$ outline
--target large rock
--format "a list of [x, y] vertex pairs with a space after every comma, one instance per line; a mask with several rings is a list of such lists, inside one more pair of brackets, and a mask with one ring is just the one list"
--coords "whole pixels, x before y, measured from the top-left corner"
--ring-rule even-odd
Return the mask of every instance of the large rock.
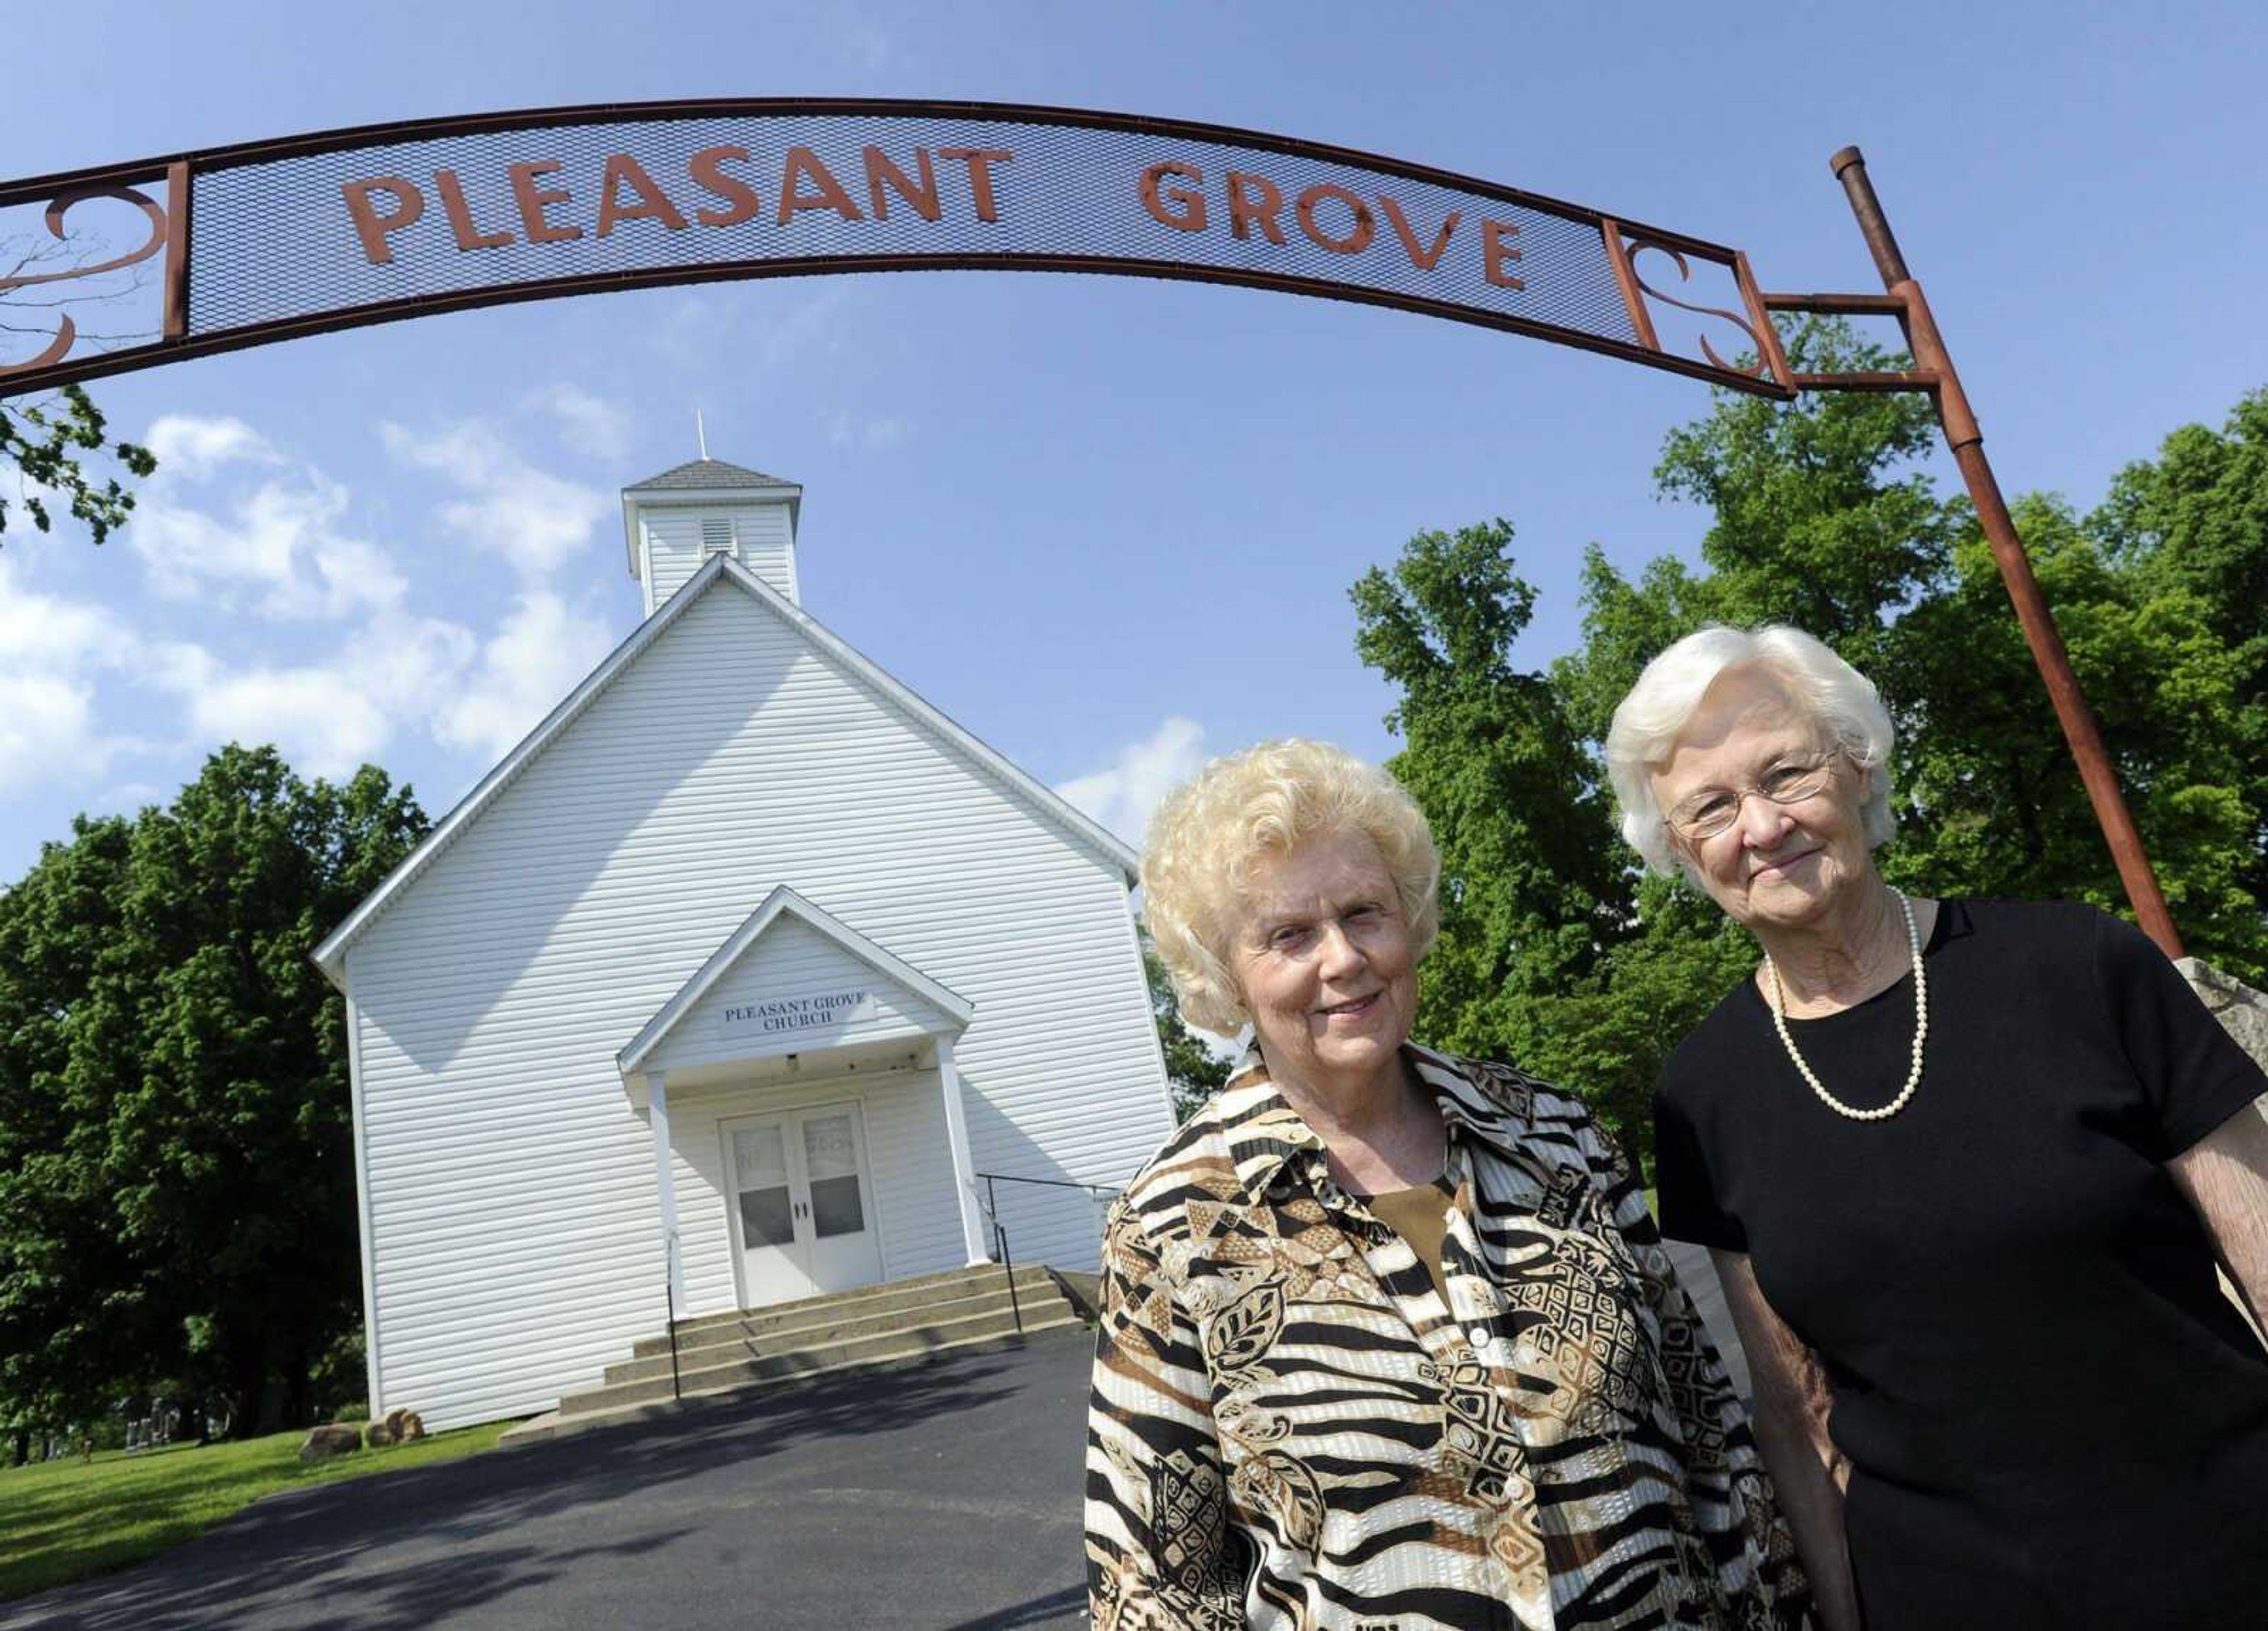
[[379, 1448], [409, 1442], [427, 1436], [421, 1415], [413, 1410], [397, 1408], [387, 1413], [382, 1421], [372, 1422], [364, 1431], [364, 1440], [371, 1448]]
[[330, 1423], [320, 1425], [311, 1429], [299, 1451], [299, 1458], [304, 1462], [314, 1462], [357, 1451], [361, 1447], [362, 1436], [359, 1429], [350, 1424]]
[[2230, 1034], [2264, 1069], [2268, 1069], [2268, 996], [2194, 957], [2183, 957], [2176, 965], [2201, 998]]

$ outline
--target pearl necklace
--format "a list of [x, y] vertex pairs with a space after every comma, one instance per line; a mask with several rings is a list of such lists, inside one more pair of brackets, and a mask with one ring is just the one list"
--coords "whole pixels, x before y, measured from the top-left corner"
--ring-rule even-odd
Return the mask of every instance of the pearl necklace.
[[1800, 1074], [1823, 1104], [1842, 1116], [1861, 1121], [1881, 1120], [1894, 1115], [1904, 1106], [1916, 1090], [1923, 1071], [1924, 1046], [1927, 1027], [1927, 993], [1920, 937], [1911, 905], [1903, 893], [1892, 888], [1904, 917], [1916, 993], [1916, 1026], [1911, 1051], [1911, 1069], [1902, 1090], [1889, 1105], [1872, 1110], [1855, 1109], [1840, 1102], [1829, 1092], [1800, 1054], [1786, 1025], [1780, 977], [1768, 951], [1765, 959], [1773, 1023], [1779, 1038]]

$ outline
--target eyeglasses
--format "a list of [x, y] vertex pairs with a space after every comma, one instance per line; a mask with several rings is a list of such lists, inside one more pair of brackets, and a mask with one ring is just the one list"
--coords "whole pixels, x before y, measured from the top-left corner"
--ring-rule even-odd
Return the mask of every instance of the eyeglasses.
[[1304, 961], [1315, 955], [1323, 945], [1326, 928], [1336, 920], [1343, 937], [1351, 944], [1369, 951], [1382, 932], [1401, 923], [1400, 912], [1387, 902], [1354, 904], [1334, 916], [1295, 920], [1278, 924], [1268, 929], [1261, 944], [1265, 951], [1286, 960]]
[[1840, 751], [1835, 750], [1817, 758], [1784, 761], [1767, 771], [1756, 781], [1739, 789], [1707, 789], [1692, 795], [1665, 816], [1666, 825], [1688, 842], [1699, 842], [1722, 834], [1736, 823], [1744, 800], [1751, 792], [1778, 805], [1797, 804], [1822, 791], [1832, 779]]

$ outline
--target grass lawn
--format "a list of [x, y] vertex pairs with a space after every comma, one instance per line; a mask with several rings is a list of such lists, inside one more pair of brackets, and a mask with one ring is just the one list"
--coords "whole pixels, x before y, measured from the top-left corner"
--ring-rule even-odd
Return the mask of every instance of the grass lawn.
[[509, 1422], [497, 1422], [303, 1466], [297, 1456], [305, 1432], [292, 1431], [239, 1443], [174, 1445], [141, 1452], [99, 1452], [87, 1464], [73, 1458], [0, 1471], [0, 1602], [127, 1567], [200, 1533], [262, 1496], [293, 1487], [447, 1461], [491, 1448]]

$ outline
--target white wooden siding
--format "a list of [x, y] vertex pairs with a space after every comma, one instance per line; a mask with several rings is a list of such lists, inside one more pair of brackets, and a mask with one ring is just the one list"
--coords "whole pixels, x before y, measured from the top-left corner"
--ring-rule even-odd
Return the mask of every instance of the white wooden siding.
[[[646, 1075], [699, 1066], [928, 1035], [949, 1028], [949, 1022], [932, 1005], [788, 913], [781, 913], [678, 1023], [642, 1066]], [[862, 988], [871, 994], [871, 1004], [847, 1023], [768, 1035], [747, 1029], [725, 1030], [725, 1008], [763, 1001], [813, 996]]]
[[[1014, 1175], [1121, 1184], [1171, 1131], [1164, 1077], [1118, 868], [860, 682], [726, 577], [630, 665], [347, 951], [358, 1035], [379, 1409], [407, 1405], [439, 1427], [542, 1410], [659, 1327], [662, 1257], [648, 1128], [624, 1092], [614, 1056], [777, 884], [784, 884], [973, 1003], [976, 1018], [955, 1047], [975, 1167]], [[1001, 1205], [1018, 1260], [1093, 1267], [1095, 1211], [1082, 1192], [1005, 1187]], [[704, 1245], [688, 1179], [679, 1194], [686, 1252], [725, 1253], [721, 1209]], [[944, 1160], [943, 1120], [926, 1135]]]
[[965, 1260], [939, 1075], [935, 1070], [902, 1070], [874, 1076], [852, 1076], [777, 1085], [760, 1090], [718, 1088], [670, 1097], [670, 1118], [687, 1307], [691, 1315], [729, 1311], [738, 1305], [728, 1214], [731, 1180], [719, 1121], [808, 1106], [850, 1100], [860, 1104], [873, 1189], [867, 1199], [880, 1230], [884, 1278], [900, 1278], [961, 1267]]
[[694, 505], [641, 505], [639, 512], [645, 546], [646, 609], [649, 613], [689, 580], [707, 559], [701, 527], [703, 519], [730, 519], [734, 528], [736, 558], [752, 572], [792, 601], [798, 599], [788, 510], [786, 503], [711, 503]]

